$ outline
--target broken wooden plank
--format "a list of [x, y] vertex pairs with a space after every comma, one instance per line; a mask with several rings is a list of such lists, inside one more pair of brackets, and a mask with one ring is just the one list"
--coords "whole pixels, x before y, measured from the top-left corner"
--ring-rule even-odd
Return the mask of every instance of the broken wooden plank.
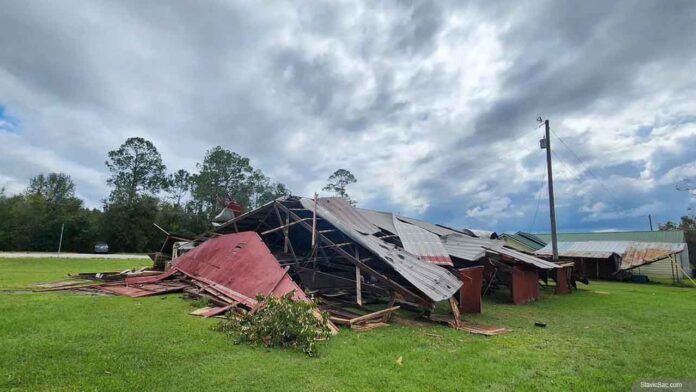
[[329, 318], [333, 323], [343, 325], [350, 326], [351, 324], [350, 319], [343, 318], [332, 316], [329, 317]]
[[400, 306], [395, 306], [378, 311], [365, 315], [351, 319], [350, 322], [351, 325], [359, 323], [368, 321], [390, 313], [394, 312], [400, 308]]
[[352, 325], [351, 328], [352, 329], [360, 332], [372, 330], [378, 328], [389, 326], [389, 324], [381, 322], [377, 322], [373, 323], [364, 324], [356, 325]]
[[453, 296], [449, 298], [449, 302], [452, 312], [455, 326], [459, 327], [461, 323], [461, 315], [459, 309], [459, 305], [457, 301], [454, 296]]

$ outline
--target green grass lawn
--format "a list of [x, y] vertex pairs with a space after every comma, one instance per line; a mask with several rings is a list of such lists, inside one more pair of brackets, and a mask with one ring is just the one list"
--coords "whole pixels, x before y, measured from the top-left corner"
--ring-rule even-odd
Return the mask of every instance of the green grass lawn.
[[[483, 389], [504, 390], [629, 390], [634, 381], [652, 378], [693, 378], [696, 372], [696, 289], [596, 281], [567, 296], [555, 296], [546, 291], [539, 302], [519, 307], [505, 303], [502, 294], [485, 300], [483, 314], [465, 318], [479, 324], [511, 327], [512, 333], [493, 337], [475, 336], [441, 326], [421, 327], [394, 326], [361, 333], [345, 330], [320, 347], [320, 357], [310, 358], [298, 352], [235, 345], [223, 334], [209, 330], [217, 321], [187, 315], [193, 304], [175, 295], [137, 299], [73, 294], [68, 292], [28, 293], [24, 290], [32, 283], [64, 279], [67, 273], [120, 270], [144, 263], [139, 260], [0, 259], [0, 306], [0, 390], [167, 390], [297, 390], [320, 391], [343, 390], [459, 390]], [[547, 328], [534, 327], [535, 320], [547, 323]]]

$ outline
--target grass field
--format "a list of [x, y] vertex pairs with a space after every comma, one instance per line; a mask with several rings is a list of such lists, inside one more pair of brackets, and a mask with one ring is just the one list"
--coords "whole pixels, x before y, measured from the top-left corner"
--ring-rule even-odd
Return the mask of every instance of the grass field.
[[[217, 321], [189, 316], [193, 304], [174, 295], [136, 299], [62, 293], [31, 293], [26, 290], [32, 283], [64, 279], [67, 273], [119, 270], [139, 266], [140, 260], [0, 259], [0, 348], [0, 390], [162, 390], [297, 390], [320, 391], [345, 390], [460, 390], [482, 389], [503, 390], [628, 390], [635, 381], [653, 378], [693, 378], [696, 374], [696, 289], [608, 282], [593, 283], [568, 296], [555, 296], [545, 291], [541, 301], [523, 307], [506, 304], [502, 296], [485, 299], [483, 314], [465, 318], [480, 324], [510, 327], [514, 332], [494, 337], [474, 336], [440, 326], [416, 327], [395, 326], [359, 333], [345, 330], [320, 347], [320, 357], [312, 359], [296, 352], [235, 345], [222, 334], [209, 329]], [[547, 323], [547, 328], [534, 327], [535, 320]]]

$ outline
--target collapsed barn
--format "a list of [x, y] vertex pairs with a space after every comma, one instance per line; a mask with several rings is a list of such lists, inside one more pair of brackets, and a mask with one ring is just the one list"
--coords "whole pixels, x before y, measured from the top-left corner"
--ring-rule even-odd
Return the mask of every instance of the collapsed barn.
[[[258, 234], [280, 265], [288, 270], [288, 275], [304, 289], [324, 302], [337, 306], [381, 302], [422, 309], [428, 314], [437, 302], [459, 298], [459, 305], [464, 312], [480, 312], [481, 292], [498, 288], [510, 289], [512, 303], [520, 304], [539, 299], [539, 280], [556, 279], [558, 293], [569, 292], [573, 281], [568, 268], [506, 247], [501, 240], [476, 237], [471, 231], [457, 230], [389, 213], [356, 208], [341, 198], [320, 198], [314, 199], [290, 196], [276, 200], [254, 210], [236, 216], [194, 239], [194, 244], [201, 244], [211, 239], [233, 233], [254, 232]], [[176, 255], [160, 254], [158, 260], [177, 257]]]

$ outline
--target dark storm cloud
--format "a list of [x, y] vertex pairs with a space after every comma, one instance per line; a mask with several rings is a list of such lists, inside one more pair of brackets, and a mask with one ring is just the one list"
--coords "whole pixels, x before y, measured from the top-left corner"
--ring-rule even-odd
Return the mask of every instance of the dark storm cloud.
[[482, 139], [514, 136], [524, 124], [529, 124], [533, 114], [560, 117], [564, 115], [601, 109], [611, 110], [646, 92], [636, 86], [637, 77], [650, 66], [659, 66], [659, 72], [667, 72], [673, 67], [681, 67], [684, 60], [694, 61], [692, 37], [696, 36], [696, 7], [689, 1], [606, 2], [590, 1], [586, 2], [553, 2], [539, 3], [521, 16], [527, 20], [516, 24], [503, 36], [505, 48], [512, 57], [510, 70], [503, 79], [502, 96], [477, 117], [475, 124], [476, 131]]
[[564, 224], [598, 228], [617, 224], [617, 211], [635, 217], [659, 198], [666, 200], [659, 213], [678, 216], [683, 194], [671, 195], [671, 180], [690, 173], [694, 149], [694, 91], [696, 81], [689, 67], [694, 65], [695, 7], [691, 2], [449, 2], [427, 1], [257, 3], [249, 1], [90, 2], [8, 1], [0, 14], [0, 103], [19, 123], [8, 133], [0, 126], [0, 184], [15, 192], [25, 187], [28, 177], [41, 171], [60, 170], [74, 175], [80, 193], [93, 206], [106, 194], [104, 156], [129, 136], [144, 136], [156, 143], [170, 169], [193, 169], [206, 150], [218, 144], [251, 158], [254, 165], [300, 194], [318, 191], [331, 171], [344, 166], [360, 179], [352, 191], [364, 205], [391, 209], [456, 226], [523, 228], [533, 219], [543, 178], [544, 156], [538, 145], [537, 115], [547, 117], [588, 168], [622, 186], [616, 200], [603, 198], [601, 188], [557, 142], [557, 154], [571, 166], [569, 174], [558, 164], [558, 190]]

